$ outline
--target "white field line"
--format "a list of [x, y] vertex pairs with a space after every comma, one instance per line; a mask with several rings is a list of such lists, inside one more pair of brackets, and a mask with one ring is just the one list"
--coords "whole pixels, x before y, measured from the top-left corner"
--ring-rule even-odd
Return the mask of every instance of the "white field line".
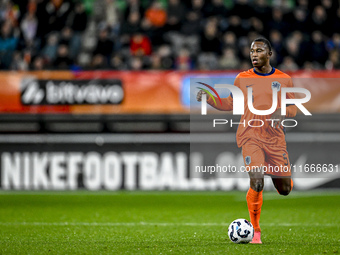
[[[191, 222], [185, 223], [174, 223], [158, 222], [160, 223], [152, 222], [111, 222], [113, 223], [107, 222], [0, 222], [0, 226], [96, 226], [111, 227], [118, 226], [166, 226], [164, 227], [171, 226], [198, 226], [202, 227], [207, 226], [207, 227], [212, 226], [229, 226], [230, 223], [189, 223]], [[279, 226], [283, 227], [304, 226], [312, 226], [333, 227], [339, 227], [339, 225], [335, 224], [310, 223], [307, 224], [305, 223], [261, 223], [261, 226]]]
[[[69, 144], [98, 143], [98, 140], [102, 141], [106, 144], [118, 143], [122, 144], [137, 143], [153, 143], [151, 144], [160, 143], [188, 143], [192, 142], [207, 143], [236, 143], [235, 138], [235, 133], [229, 133], [203, 134], [199, 133], [185, 134], [113, 134], [88, 134], [63, 134], [62, 135], [56, 134], [22, 135], [18, 134], [14, 135], [0, 135], [0, 143], [8, 143], [12, 144], [21, 143], [28, 143], [39, 144], [46, 143]], [[336, 143], [340, 142], [340, 133], [293, 133], [295, 132], [287, 134], [286, 141], [291, 143], [302, 142], [334, 142]]]

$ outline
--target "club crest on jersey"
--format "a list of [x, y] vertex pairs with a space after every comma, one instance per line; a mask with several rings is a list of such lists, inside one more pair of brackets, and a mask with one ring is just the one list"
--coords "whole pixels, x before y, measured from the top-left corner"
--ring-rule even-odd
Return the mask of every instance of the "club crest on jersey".
[[281, 84], [279, 82], [275, 81], [273, 82], [272, 83], [272, 90], [273, 90], [277, 89], [275, 90], [280, 91]]
[[247, 156], [246, 155], [245, 160], [246, 165], [249, 165], [251, 162], [251, 157], [249, 156]]

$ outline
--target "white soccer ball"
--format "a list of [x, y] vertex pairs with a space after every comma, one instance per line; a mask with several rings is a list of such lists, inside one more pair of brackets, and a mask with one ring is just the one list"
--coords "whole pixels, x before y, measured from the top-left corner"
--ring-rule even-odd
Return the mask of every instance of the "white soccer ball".
[[235, 219], [229, 226], [228, 231], [228, 235], [231, 241], [235, 243], [248, 243], [253, 240], [254, 233], [254, 229], [252, 225], [248, 220], [244, 219]]

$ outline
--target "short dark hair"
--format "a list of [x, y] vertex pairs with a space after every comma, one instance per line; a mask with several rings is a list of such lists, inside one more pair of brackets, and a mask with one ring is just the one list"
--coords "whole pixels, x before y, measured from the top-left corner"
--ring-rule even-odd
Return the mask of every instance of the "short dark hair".
[[268, 47], [269, 51], [272, 51], [272, 47], [270, 41], [263, 37], [258, 37], [260, 38], [256, 38], [253, 42], [262, 42]]

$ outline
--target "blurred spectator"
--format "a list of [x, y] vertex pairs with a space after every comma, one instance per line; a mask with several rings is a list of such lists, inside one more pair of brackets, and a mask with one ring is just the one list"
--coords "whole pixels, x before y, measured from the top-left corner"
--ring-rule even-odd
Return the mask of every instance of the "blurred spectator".
[[160, 45], [165, 42], [164, 41], [164, 35], [165, 31], [163, 27], [166, 23], [167, 19], [167, 13], [158, 0], [154, 0], [149, 8], [145, 11], [145, 15], [142, 21], [142, 28], [144, 32], [150, 39], [154, 45]]
[[124, 16], [124, 20], [127, 20], [130, 15], [137, 12], [139, 15], [139, 17], [142, 17], [144, 14], [144, 9], [141, 4], [139, 0], [127, 0], [128, 5], [126, 9], [125, 8]]
[[162, 67], [161, 57], [156, 53], [153, 53], [150, 59], [151, 60], [151, 64], [149, 68], [149, 69], [154, 70], [160, 70], [164, 69]]
[[283, 61], [283, 57], [285, 53], [284, 49], [283, 40], [282, 36], [280, 32], [276, 30], [272, 30], [269, 37], [272, 47], [275, 51], [276, 53], [276, 57], [277, 63], [281, 63]]
[[179, 1], [181, 0], [169, 0], [167, 10], [167, 18], [166, 31], [177, 31], [179, 30], [184, 19], [186, 10], [184, 5]]
[[[243, 44], [241, 45], [244, 45], [248, 46], [249, 49], [250, 44], [257, 38], [261, 36], [258, 32], [254, 31], [250, 31], [247, 35], [247, 37], [246, 38], [242, 38], [246, 40], [243, 41], [247, 43]], [[241, 44], [243, 40], [242, 39], [241, 37], [240, 42]]]
[[340, 33], [334, 33], [332, 37], [332, 38], [327, 41], [327, 49], [330, 51], [335, 50], [333, 49], [340, 50]]
[[59, 44], [64, 44], [68, 46], [70, 52], [69, 54], [72, 59], [75, 59], [79, 52], [81, 47], [81, 35], [78, 33], [74, 34], [71, 28], [67, 26], [62, 30], [62, 32], [59, 40]]
[[242, 19], [247, 19], [253, 16], [254, 14], [254, 12], [250, 5], [248, 0], [236, 0], [236, 2], [232, 10], [231, 11], [233, 15], [236, 15]]
[[204, 28], [203, 34], [201, 36], [201, 51], [204, 52], [213, 52], [217, 54], [221, 54], [221, 43], [219, 38], [218, 37], [218, 32], [216, 20], [212, 19], [207, 22], [207, 23]]
[[177, 70], [185, 71], [187, 70], [191, 70], [193, 67], [193, 61], [190, 55], [189, 49], [183, 48], [181, 49], [180, 49], [177, 58], [176, 56], [175, 66]]
[[247, 70], [252, 68], [252, 67], [249, 60], [248, 61], [244, 61], [242, 63], [241, 61], [240, 70]]
[[214, 70], [218, 69], [218, 60], [216, 54], [215, 54], [211, 52], [206, 52], [208, 53], [201, 53], [198, 58], [197, 63], [198, 61], [198, 69], [201, 70], [208, 71], [210, 70]]
[[203, 70], [238, 68], [244, 69], [251, 66], [249, 60], [249, 43], [258, 36], [267, 36], [273, 45], [273, 64], [295, 71], [297, 65], [301, 68], [305, 67], [311, 70], [326, 68], [330, 70], [337, 69], [340, 43], [340, 10], [338, 1], [324, 0], [313, 1], [303, 0], [187, 0], [183, 1], [177, 0], [85, 0], [91, 7], [85, 11], [84, 0], [0, 0], [0, 68], [5, 69], [20, 70], [58, 68], [70, 68], [74, 61], [80, 63], [83, 68], [102, 69], [110, 67], [119, 70], [133, 69], [142, 70], [149, 67], [157, 70], [174, 68], [184, 70], [197, 68]]
[[2, 1], [0, 13], [1, 22], [2, 21], [10, 22], [12, 25], [13, 26], [18, 26], [18, 21], [21, 14], [20, 11], [19, 6], [15, 4], [11, 1], [9, 0], [5, 0], [7, 1]]
[[234, 15], [229, 18], [229, 24], [228, 31], [233, 32], [238, 38], [246, 34], [242, 26], [242, 21], [239, 16]]
[[285, 57], [282, 64], [278, 66], [279, 69], [285, 72], [288, 71], [296, 71], [300, 68], [299, 67], [294, 61], [292, 57], [288, 56], [286, 57]]
[[222, 48], [235, 48], [236, 51], [238, 45], [237, 44], [237, 40], [235, 34], [232, 32], [227, 32], [223, 35], [222, 40]]
[[27, 42], [31, 45], [34, 41], [37, 33], [38, 21], [34, 13], [27, 13], [21, 22], [21, 29], [25, 42]]
[[168, 45], [164, 45], [166, 44], [162, 45], [158, 48], [157, 53], [161, 58], [161, 64], [163, 69], [170, 69], [173, 67], [174, 63], [173, 57], [172, 56], [171, 47]]
[[69, 16], [68, 24], [72, 33], [72, 38], [70, 46], [71, 54], [71, 58], [76, 58], [80, 52], [82, 41], [81, 43], [82, 38], [82, 34], [85, 30], [87, 26], [88, 20], [87, 14], [86, 14], [83, 3], [79, 2], [77, 2], [74, 9]]
[[108, 30], [105, 28], [104, 28], [99, 31], [99, 36], [97, 44], [95, 49], [93, 53], [95, 55], [99, 54], [109, 58], [113, 50], [114, 46], [113, 41], [109, 38], [108, 34]]
[[114, 70], [124, 70], [128, 69], [127, 62], [122, 55], [123, 54], [118, 53], [113, 55], [110, 62], [111, 66]]
[[28, 70], [28, 65], [26, 61], [24, 59], [20, 51], [15, 51], [17, 52], [14, 52], [12, 61], [11, 62], [10, 69], [13, 70], [25, 71]]
[[224, 0], [212, 0], [211, 3], [208, 3], [206, 8], [207, 12], [207, 16], [209, 17], [214, 16], [214, 17], [223, 18], [227, 17], [228, 13], [228, 10], [225, 5], [223, 1]]
[[182, 25], [181, 29], [181, 33], [185, 35], [198, 35], [201, 31], [201, 24], [205, 16], [204, 1], [205, 0], [191, 0], [191, 6], [186, 15], [184, 23]]
[[270, 9], [266, 0], [255, 0], [254, 2], [253, 9], [255, 13], [254, 14], [255, 17], [261, 20], [262, 20], [263, 23], [266, 23], [268, 20], [269, 19], [271, 10]]
[[42, 2], [42, 0], [27, 0], [29, 1], [25, 0], [27, 1], [21, 1], [19, 2], [23, 2], [22, 5], [23, 9], [27, 11], [29, 13], [36, 13], [37, 11], [37, 2]]
[[55, 59], [57, 54], [58, 42], [58, 38], [56, 33], [53, 33], [48, 36], [48, 38], [47, 43], [41, 52], [43, 57], [47, 60], [48, 63], [52, 63]]
[[290, 10], [294, 8], [294, 4], [295, 5], [293, 0], [292, 1], [290, 0], [272, 0], [272, 4], [274, 8], [279, 8], [285, 11], [286, 11]]
[[39, 56], [38, 56], [34, 58], [33, 63], [31, 69], [34, 70], [41, 70], [45, 69], [45, 62], [43, 57]]
[[136, 33], [132, 38], [130, 44], [130, 49], [131, 55], [136, 56], [147, 56], [151, 54], [151, 43], [148, 37], [140, 33]]
[[298, 7], [306, 9], [310, 9], [310, 5], [308, 0], [296, 0], [296, 7]]
[[312, 41], [310, 44], [309, 50], [310, 60], [315, 62], [323, 66], [328, 58], [328, 52], [327, 52], [325, 44], [323, 40], [323, 36], [321, 32], [319, 31], [314, 31], [312, 34]]
[[329, 57], [329, 58], [326, 63], [326, 69], [329, 70], [333, 70], [340, 69], [340, 55], [338, 50], [334, 50], [330, 52]]
[[323, 31], [324, 34], [328, 36], [329, 36], [333, 33], [332, 28], [331, 21], [329, 17], [328, 18], [325, 10], [324, 7], [320, 6], [316, 6], [312, 14], [311, 19], [311, 23], [309, 27], [310, 28], [310, 32], [315, 31]]
[[62, 29], [60, 38], [59, 40], [59, 44], [63, 44], [68, 46], [69, 47], [71, 43], [73, 35], [73, 33], [70, 27], [66, 26]]
[[243, 46], [241, 49], [239, 56], [241, 60], [244, 60], [249, 61], [250, 55], [250, 49], [248, 48], [251, 48], [247, 45], [248, 46]]
[[14, 34], [13, 28], [11, 24], [11, 21], [7, 21], [2, 24], [1, 28], [0, 41], [0, 67], [4, 69], [8, 69], [10, 66], [12, 59], [13, 54], [17, 46], [18, 40], [18, 39]]
[[100, 70], [107, 69], [108, 67], [107, 63], [107, 59], [102, 55], [100, 54], [96, 54], [93, 58], [91, 64], [91, 69], [96, 70]]
[[336, 11], [336, 15], [333, 19], [332, 21], [332, 25], [331, 28], [333, 32], [337, 32], [339, 30], [340, 24], [340, 9], [339, 7]]
[[268, 25], [267, 29], [272, 30], [276, 30], [280, 31], [283, 36], [287, 36], [288, 32], [288, 28], [289, 26], [284, 17], [282, 10], [278, 8], [274, 8], [272, 11], [272, 14], [271, 19], [268, 23]]
[[41, 23], [46, 25], [44, 30], [45, 34], [51, 31], [61, 31], [66, 24], [67, 18], [71, 10], [71, 4], [69, 1], [65, 0], [51, 0], [45, 5], [46, 18], [48, 18]]
[[167, 20], [167, 14], [166, 12], [159, 1], [158, 0], [154, 0], [149, 8], [146, 10], [145, 15], [145, 19], [154, 27], [159, 28], [164, 26]]
[[207, 17], [207, 5], [205, 4], [205, 0], [191, 0], [191, 5], [190, 12], [192, 12], [196, 14], [199, 18], [199, 19], [203, 19], [203, 18]]
[[307, 10], [302, 8], [295, 8], [292, 13], [289, 15], [288, 20], [290, 20], [289, 30], [292, 31], [299, 31], [306, 34], [309, 32], [308, 29], [309, 25], [308, 18]]
[[118, 8], [116, 2], [116, 0], [106, 0], [106, 6], [105, 21], [108, 26], [111, 30], [115, 31], [114, 34], [117, 34], [117, 32], [119, 28], [120, 23], [119, 22], [120, 16], [119, 18]]
[[70, 67], [73, 63], [71, 59], [69, 57], [69, 50], [67, 46], [65, 45], [60, 45], [58, 48], [57, 52], [57, 56], [54, 62], [53, 63], [53, 67], [56, 69], [62, 70], [65, 69], [69, 69]]
[[321, 0], [321, 4], [327, 14], [328, 18], [333, 19], [334, 19], [336, 15], [336, 11], [339, 6], [339, 3], [336, 3], [336, 1], [328, 0]]
[[82, 2], [77, 2], [79, 3], [76, 3], [74, 11], [70, 14], [68, 22], [71, 28], [75, 33], [80, 32], [84, 32], [87, 26], [88, 18], [84, 8], [84, 6]]
[[263, 34], [264, 32], [264, 27], [262, 21], [260, 19], [253, 17], [251, 18], [250, 19], [250, 26], [248, 30], [249, 31], [256, 31], [258, 33]]
[[[293, 37], [289, 37], [286, 41], [285, 47], [287, 54], [285, 55], [287, 55], [298, 61], [300, 61], [296, 63], [301, 66], [303, 64], [305, 56], [303, 49], [302, 44], [302, 42], [298, 40], [299, 39]], [[306, 49], [308, 47], [305, 47], [305, 51]]]
[[277, 57], [278, 57], [278, 55], [275, 50], [276, 49], [272, 49], [272, 54], [271, 59], [270, 61], [272, 66], [277, 66], [279, 65]]
[[226, 48], [223, 50], [223, 54], [219, 61], [219, 68], [222, 69], [238, 69], [240, 65], [240, 62], [236, 54], [234, 49], [230, 48]]
[[130, 64], [129, 69], [137, 71], [142, 70], [144, 68], [144, 64], [142, 58], [138, 57], [132, 57], [130, 60]]
[[125, 22], [122, 24], [121, 31], [121, 36], [120, 40], [123, 45], [127, 44], [130, 40], [132, 35], [140, 31], [141, 30], [140, 23], [140, 14], [137, 12], [132, 12], [128, 17], [127, 22]]
[[184, 23], [182, 24], [180, 32], [185, 35], [198, 35], [201, 30], [201, 21], [200, 16], [196, 13], [192, 11], [188, 11], [190, 12], [187, 12]]
[[303, 67], [304, 71], [311, 72], [311, 71], [316, 70], [316, 67], [313, 65], [314, 64], [308, 61], [306, 61], [305, 63], [304, 61]]
[[109, 31], [110, 36], [116, 37], [118, 36], [121, 25], [122, 14], [119, 9], [118, 4], [119, 6], [118, 0], [96, 0], [96, 5], [95, 3], [96, 8], [93, 10], [95, 11], [93, 17], [96, 22], [99, 26], [100, 27], [107, 27]]

